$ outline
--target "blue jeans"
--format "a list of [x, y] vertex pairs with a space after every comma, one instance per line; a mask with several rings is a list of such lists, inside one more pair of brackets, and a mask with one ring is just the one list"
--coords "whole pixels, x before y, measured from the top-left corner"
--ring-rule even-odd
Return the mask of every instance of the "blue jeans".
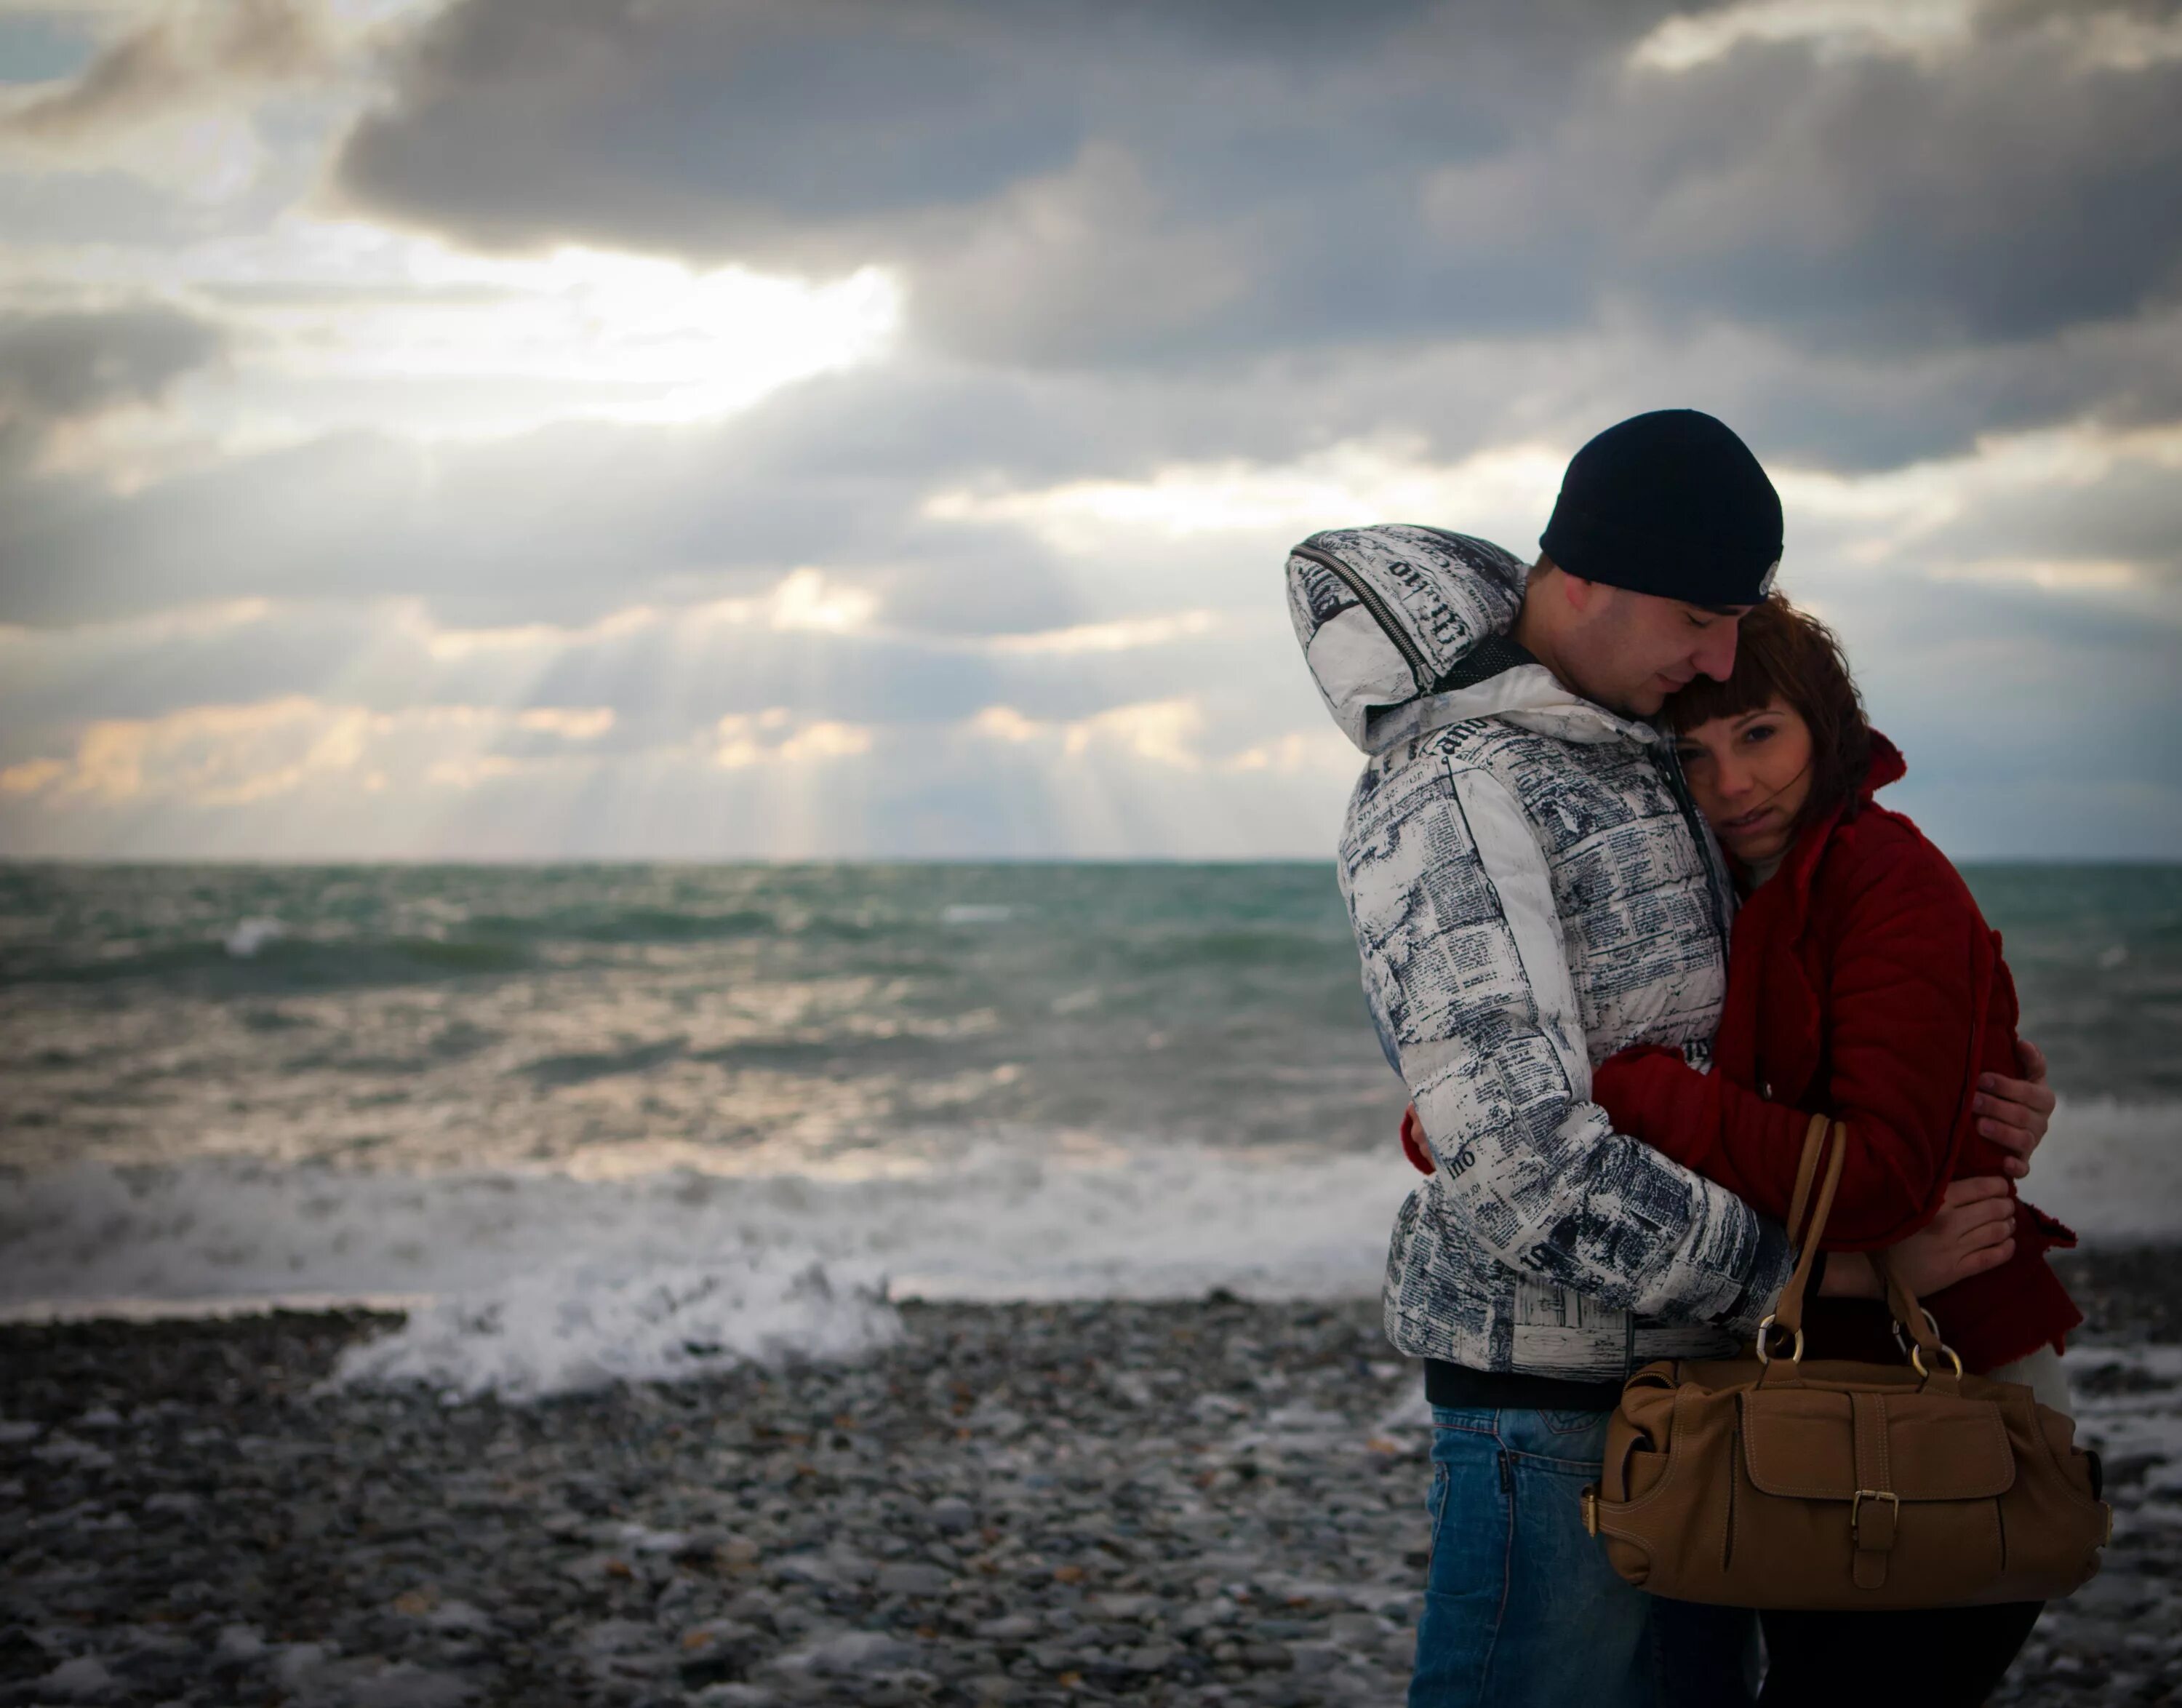
[[1582, 1525], [1579, 1494], [1600, 1475], [1608, 1412], [1433, 1407], [1431, 1561], [1408, 1703], [1417, 1708], [1708, 1708], [1752, 1700], [1747, 1666], [1756, 1627], [1747, 1611], [1698, 1607], [1653, 1598], [1620, 1578]]

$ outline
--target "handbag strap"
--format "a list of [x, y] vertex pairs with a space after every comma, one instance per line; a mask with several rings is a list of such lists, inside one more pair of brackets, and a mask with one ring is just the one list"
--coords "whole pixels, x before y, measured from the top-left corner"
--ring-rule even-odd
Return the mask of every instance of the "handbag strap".
[[1799, 1247], [1803, 1242], [1798, 1236], [1829, 1128], [1828, 1117], [1822, 1114], [1812, 1116], [1808, 1128], [1785, 1225], [1792, 1244]]
[[1825, 1165], [1796, 1266], [1772, 1312], [1775, 1327], [1793, 1335], [1800, 1333], [1805, 1295], [1846, 1161], [1846, 1128], [1821, 1116], [1814, 1117], [1807, 1139], [1795, 1199], [1791, 1206], [1791, 1228], [1798, 1221], [1810, 1174], [1816, 1173], [1819, 1152], [1825, 1151]]
[[[1802, 1226], [1797, 1262], [1774, 1309], [1769, 1326], [1797, 1338], [1797, 1353], [1789, 1367], [1800, 1361], [1802, 1320], [1809, 1279], [1846, 1162], [1848, 1137], [1847, 1125], [1815, 1115], [1809, 1124], [1790, 1206], [1787, 1226], [1792, 1239]], [[1886, 1288], [1888, 1307], [1898, 1327], [1913, 1342], [1911, 1362], [1927, 1385], [1955, 1391], [1964, 1368], [1959, 1356], [1941, 1339], [1936, 1322], [1882, 1249], [1869, 1254]], [[1814, 1178], [1819, 1179], [1814, 1205], [1810, 1203]], [[1808, 1227], [1803, 1225], [1806, 1204], [1811, 1205]], [[1942, 1359], [1952, 1364], [1952, 1372], [1942, 1367]], [[1821, 1155], [1825, 1159], [1823, 1175], [1819, 1172]]]
[[1888, 1306], [1900, 1335], [1906, 1333], [1911, 1341], [1910, 1362], [1928, 1387], [1937, 1387], [1942, 1391], [1958, 1391], [1964, 1367], [1960, 1356], [1941, 1339], [1937, 1322], [1891, 1262], [1890, 1251], [1880, 1250], [1869, 1254], [1886, 1288]]
[[[1809, 1126], [1790, 1206], [1788, 1226], [1792, 1238], [1799, 1225], [1820, 1153], [1832, 1140], [1824, 1185], [1801, 1243], [1798, 1265], [1773, 1313], [1778, 1328], [1793, 1334], [1800, 1327], [1808, 1279], [1844, 1165], [1848, 1138], [1847, 1124], [1814, 1115]], [[1961, 1357], [1942, 1342], [1936, 1322], [1883, 1248], [1868, 1253], [1886, 1290], [1887, 1306], [1899, 1331], [1913, 1344], [1912, 1365], [1927, 1382], [1948, 1385], [1963, 1373]], [[1942, 1359], [1952, 1364], [1952, 1376], [1942, 1367]]]

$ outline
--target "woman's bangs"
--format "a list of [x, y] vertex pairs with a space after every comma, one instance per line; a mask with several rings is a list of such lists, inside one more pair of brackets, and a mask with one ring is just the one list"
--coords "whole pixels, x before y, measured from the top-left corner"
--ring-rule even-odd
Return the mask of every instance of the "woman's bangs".
[[1739, 717], [1768, 706], [1780, 690], [1764, 646], [1738, 645], [1736, 661], [1730, 677], [1725, 682], [1700, 675], [1668, 697], [1663, 708], [1666, 723], [1676, 734], [1683, 734], [1715, 718]]

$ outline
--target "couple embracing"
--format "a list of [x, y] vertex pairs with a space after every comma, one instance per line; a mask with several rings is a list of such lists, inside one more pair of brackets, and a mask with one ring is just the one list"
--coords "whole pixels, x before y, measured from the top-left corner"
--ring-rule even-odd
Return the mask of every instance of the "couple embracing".
[[[1332, 530], [1297, 546], [1287, 566], [1291, 615], [1326, 706], [1367, 758], [1342, 832], [1339, 869], [1381, 1044], [1414, 1097], [1403, 1144], [1425, 1174], [1395, 1224], [1384, 1296], [1389, 1338], [1423, 1366], [1434, 1426], [1431, 1556], [1410, 1699], [1414, 1708], [1478, 1704], [1668, 1708], [1753, 1700], [1758, 1616], [1649, 1596], [1621, 1580], [1584, 1528], [1579, 1496], [1599, 1476], [1609, 1418], [1629, 1374], [1653, 1360], [1722, 1358], [1751, 1339], [1788, 1283], [1794, 1256], [1784, 1227], [1810, 1117], [1845, 1123], [1845, 1160], [1804, 1323], [1824, 1356], [1893, 1358], [1882, 1267], [1924, 1297], [1970, 1371], [2029, 1384], [2042, 1404], [2068, 1409], [2057, 1350], [2080, 1319], [2043, 1255], [2074, 1237], [2014, 1195], [2054, 1106], [2036, 1051], [2016, 1039], [2014, 992], [1996, 940], [1951, 863], [1875, 792], [1903, 774], [1902, 757], [1869, 725], [1835, 637], [1771, 590], [1784, 539], [1778, 495], [1743, 441], [1709, 415], [1681, 409], [1636, 416], [1594, 438], [1572, 461], [1532, 566], [1479, 539], [1410, 525]], [[1764, 1702], [1982, 1702], [2028, 1635], [2036, 1603], [1902, 1612], [1765, 1612]]]

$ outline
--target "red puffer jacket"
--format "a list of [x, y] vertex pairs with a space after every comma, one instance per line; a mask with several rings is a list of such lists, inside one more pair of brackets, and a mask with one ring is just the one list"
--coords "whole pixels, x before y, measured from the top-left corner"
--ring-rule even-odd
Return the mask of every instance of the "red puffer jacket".
[[[1905, 774], [1901, 754], [1879, 736], [1857, 812], [1837, 812], [1804, 830], [1773, 878], [1750, 895], [1732, 929], [1727, 994], [1711, 1073], [1699, 1073], [1668, 1050], [1630, 1051], [1600, 1066], [1592, 1092], [1618, 1127], [1735, 1191], [1764, 1214], [1785, 1217], [1809, 1115], [1822, 1111], [1847, 1122], [1850, 1147], [1825, 1242], [1830, 1249], [1873, 1249], [1897, 1242], [1931, 1219], [1952, 1178], [2000, 1173], [2003, 1153], [1976, 1132], [1972, 1105], [1981, 1072], [2019, 1075], [2015, 990], [1998, 943], [1956, 869], [1906, 817], [1872, 804], [1873, 792]], [[2008, 1263], [1950, 1288], [1929, 1301], [1947, 1342], [1980, 1372], [2063, 1339], [2083, 1319], [2044, 1258], [2048, 1249], [2074, 1245], [2074, 1234], [2017, 1198], [2015, 1253]], [[1814, 1356], [1892, 1358], [1880, 1307], [1829, 1300], [1811, 1322]]]

